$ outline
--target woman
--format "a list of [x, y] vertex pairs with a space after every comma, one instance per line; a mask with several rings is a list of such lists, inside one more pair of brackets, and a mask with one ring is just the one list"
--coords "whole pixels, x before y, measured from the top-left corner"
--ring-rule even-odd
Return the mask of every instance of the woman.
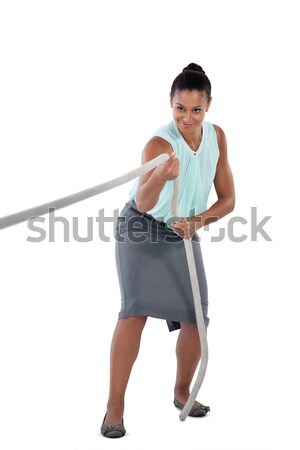
[[[190, 394], [190, 385], [201, 356], [200, 344], [183, 238], [191, 237], [198, 277], [202, 307], [206, 330], [209, 323], [208, 310], [207, 286], [199, 239], [197, 230], [233, 211], [235, 202], [234, 183], [227, 156], [226, 138], [222, 128], [203, 120], [212, 100], [210, 81], [201, 67], [191, 62], [173, 81], [170, 94], [170, 103], [173, 110], [173, 120], [156, 131], [146, 145], [142, 153], [142, 165], [164, 152], [171, 156], [168, 161], [136, 179], [130, 191], [130, 197], [117, 219], [116, 234], [116, 262], [122, 299], [122, 304], [111, 345], [110, 389], [106, 412], [100, 431], [105, 437], [122, 437], [126, 432], [123, 421], [125, 391], [133, 364], [138, 354], [141, 336], [148, 316], [166, 320], [169, 331], [180, 330], [176, 346], [177, 370], [174, 392], [174, 405], [182, 409]], [[180, 175], [180, 194], [178, 202], [178, 216], [183, 217], [183, 221], [171, 217], [170, 209], [173, 190], [173, 180]], [[201, 417], [211, 409], [196, 401], [188, 415]], [[207, 200], [213, 181], [219, 199], [207, 210]]]

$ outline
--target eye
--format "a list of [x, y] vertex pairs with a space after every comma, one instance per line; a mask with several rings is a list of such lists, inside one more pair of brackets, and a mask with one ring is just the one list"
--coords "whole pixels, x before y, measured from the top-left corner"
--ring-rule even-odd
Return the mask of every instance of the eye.
[[[182, 110], [184, 108], [179, 106], [177, 108], [178, 110]], [[201, 109], [197, 108], [195, 108], [194, 111], [201, 111]]]

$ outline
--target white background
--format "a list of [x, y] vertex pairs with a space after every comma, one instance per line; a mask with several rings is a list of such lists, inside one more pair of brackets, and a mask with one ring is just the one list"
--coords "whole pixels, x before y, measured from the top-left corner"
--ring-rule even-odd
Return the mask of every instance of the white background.
[[[127, 433], [123, 439], [106, 439], [99, 432], [106, 409], [109, 383], [109, 353], [111, 339], [120, 307], [120, 293], [115, 265], [113, 227], [105, 225], [110, 242], [99, 241], [95, 222], [93, 242], [79, 243], [72, 236], [72, 217], [79, 217], [81, 235], [85, 234], [87, 217], [96, 217], [101, 208], [108, 216], [125, 205], [132, 182], [56, 212], [70, 221], [71, 229], [70, 242], [63, 242], [62, 225], [57, 225], [55, 242], [30, 243], [27, 235], [36, 236], [25, 223], [0, 231], [1, 294], [0, 307], [0, 447], [7, 449], [102, 449], [143, 450], [157, 448], [220, 450], [266, 450], [299, 448], [298, 419], [299, 415], [298, 362], [299, 323], [298, 254], [299, 69], [298, 58], [299, 26], [295, 2], [182, 1], [17, 1], [9, 0], [0, 3], [0, 121], [0, 217], [82, 190], [118, 176], [139, 166], [143, 147], [154, 131], [173, 117], [168, 97], [173, 80], [190, 61], [202, 65], [211, 82], [213, 101], [205, 119], [222, 127], [227, 137], [229, 160], [235, 181], [236, 205], [234, 212], [200, 233], [209, 290], [209, 363], [205, 379], [197, 399], [212, 408], [204, 419], [188, 418], [182, 422], [172, 402], [176, 368], [175, 348], [178, 331], [169, 333], [165, 320], [149, 318], [143, 333], [140, 351], [126, 391], [124, 421]], [[211, 242], [211, 237], [234, 216], [243, 216], [249, 223], [235, 227], [236, 235], [246, 234], [248, 239], [238, 244], [226, 237], [222, 242]], [[273, 240], [268, 242], [260, 235], [251, 241], [251, 207], [257, 207], [258, 221], [272, 215], [264, 229]], [[212, 187], [209, 205], [216, 201], [216, 193]]]

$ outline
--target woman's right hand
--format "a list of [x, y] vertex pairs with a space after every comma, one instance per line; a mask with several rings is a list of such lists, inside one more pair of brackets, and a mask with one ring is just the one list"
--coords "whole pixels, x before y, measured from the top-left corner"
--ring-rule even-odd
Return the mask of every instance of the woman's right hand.
[[176, 156], [176, 154], [173, 150], [168, 160], [156, 167], [156, 174], [164, 180], [174, 180], [179, 174], [179, 160]]

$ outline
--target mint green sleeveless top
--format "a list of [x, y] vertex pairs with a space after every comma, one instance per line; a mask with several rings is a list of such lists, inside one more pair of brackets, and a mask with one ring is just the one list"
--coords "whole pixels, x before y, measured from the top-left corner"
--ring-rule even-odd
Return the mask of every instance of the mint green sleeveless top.
[[[212, 123], [205, 121], [202, 122], [202, 140], [197, 152], [191, 149], [184, 139], [174, 120], [172, 120], [155, 131], [152, 136], [159, 136], [170, 143], [179, 161], [180, 192], [179, 196], [177, 213], [181, 217], [191, 217], [199, 214], [207, 210], [207, 201], [216, 172], [216, 168], [219, 156], [219, 150], [216, 132]], [[167, 180], [160, 194], [158, 201], [154, 207], [146, 212], [152, 215], [155, 219], [169, 224], [172, 218], [171, 211], [171, 203], [173, 192], [173, 180]], [[134, 199], [136, 202], [136, 194], [138, 187], [139, 178], [136, 178], [132, 186], [129, 191], [129, 200]]]

